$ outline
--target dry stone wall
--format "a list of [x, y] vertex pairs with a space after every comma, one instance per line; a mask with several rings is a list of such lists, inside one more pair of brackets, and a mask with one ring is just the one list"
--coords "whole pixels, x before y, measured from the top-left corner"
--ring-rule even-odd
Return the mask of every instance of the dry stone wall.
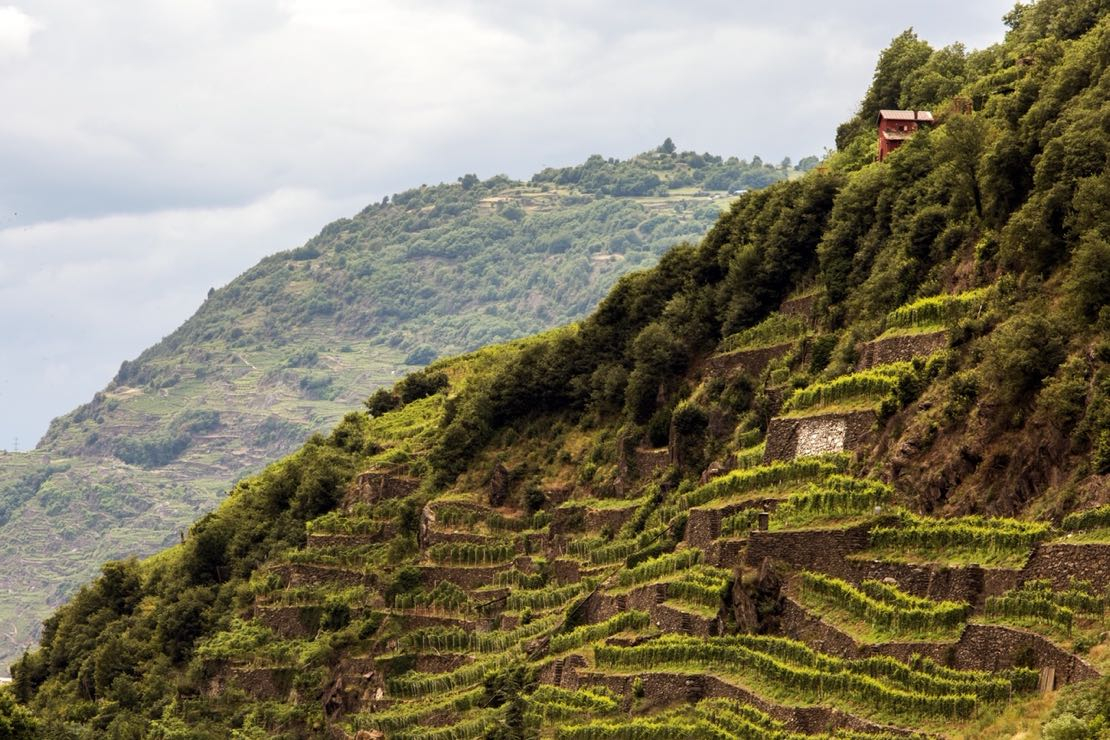
[[908, 361], [918, 356], [928, 356], [948, 346], [948, 331], [942, 330], [934, 332], [893, 336], [860, 344], [856, 369], [861, 370], [895, 362]]
[[789, 460], [801, 456], [861, 449], [871, 441], [873, 428], [878, 418], [876, 413], [870, 409], [841, 414], [823, 414], [800, 417], [778, 417], [771, 419], [766, 436], [764, 462], [769, 463], [778, 460]]
[[1050, 579], [1056, 588], [1066, 588], [1071, 578], [1090, 581], [1093, 587], [1099, 591], [1110, 589], [1110, 544], [1100, 544], [1042, 543], [1036, 547], [1023, 573], [1023, 580]]
[[841, 578], [851, 567], [845, 559], [848, 555], [865, 549], [869, 543], [869, 530], [874, 525], [870, 523], [844, 529], [824, 530], [770, 531], [754, 531], [750, 533], [745, 558], [746, 564], [757, 568], [766, 560], [783, 562], [793, 567], [819, 570]]
[[356, 503], [366, 503], [371, 504], [381, 500], [399, 498], [409, 495], [417, 490], [421, 484], [419, 479], [394, 474], [380, 471], [366, 471], [357, 476], [354, 486], [348, 492], [343, 505], [348, 509]]
[[712, 376], [723, 376], [739, 371], [758, 377], [770, 363], [786, 355], [794, 349], [796, 342], [792, 341], [770, 346], [751, 349], [743, 349], [711, 356], [705, 362], [705, 374]]
[[1080, 658], [1058, 647], [1047, 639], [1033, 632], [999, 625], [969, 624], [955, 642], [896, 642], [863, 644], [806, 609], [791, 597], [784, 597], [780, 623], [782, 633], [818, 649], [843, 658], [856, 659], [882, 655], [908, 663], [915, 654], [930, 658], [943, 665], [957, 669], [996, 672], [1032, 661], [1032, 666], [1039, 669], [1049, 667], [1054, 669], [1057, 686], [1099, 677], [1098, 672]]

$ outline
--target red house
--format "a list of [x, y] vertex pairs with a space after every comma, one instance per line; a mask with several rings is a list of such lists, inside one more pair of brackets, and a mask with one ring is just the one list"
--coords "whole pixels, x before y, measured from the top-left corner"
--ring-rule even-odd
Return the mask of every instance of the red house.
[[897, 148], [914, 134], [922, 124], [933, 124], [933, 117], [930, 111], [897, 110], [885, 110], [880, 110], [877, 118], [878, 138], [878, 158], [881, 162], [885, 156]]

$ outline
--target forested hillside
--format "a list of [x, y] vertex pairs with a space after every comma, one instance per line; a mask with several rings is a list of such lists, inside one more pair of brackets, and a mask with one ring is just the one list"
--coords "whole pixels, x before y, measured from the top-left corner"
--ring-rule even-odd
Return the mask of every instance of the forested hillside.
[[579, 166], [543, 171], [529, 183], [467, 175], [455, 183], [409, 189], [330, 225], [302, 247], [270, 256], [223, 288], [213, 290], [195, 315], [163, 341], [122, 365], [116, 378], [89, 403], [54, 421], [33, 453], [0, 454], [0, 592], [0, 674], [37, 636], [41, 620], [112, 558], [149, 554], [176, 541], [196, 517], [214, 508], [237, 479], [296, 449], [312, 432], [328, 430], [368, 392], [437, 357], [525, 335], [579, 318], [594, 307], [621, 274], [652, 265], [665, 250], [682, 240], [699, 238], [729, 202], [729, 191], [759, 187], [801, 173], [801, 169], [677, 150], [669, 140], [659, 149], [623, 161], [596, 156]]
[[[696, 242], [671, 249], [650, 269], [624, 276], [586, 319], [545, 333], [441, 360], [366, 399], [331, 431], [237, 485], [219, 509], [195, 523], [183, 541], [149, 560], [116, 562], [46, 622], [41, 647], [16, 663], [8, 717], [54, 737], [345, 737], [457, 738], [1010, 737], [1025, 731], [1049, 738], [1097, 737], [1106, 723], [1110, 641], [1104, 628], [1110, 585], [1110, 332], [1110, 6], [1101, 0], [1042, 0], [1007, 14], [1006, 42], [981, 51], [934, 49], [908, 31], [883, 52], [857, 117], [839, 128], [837, 153], [808, 175], [745, 194]], [[880, 163], [875, 160], [875, 113], [900, 106], [933, 112], [935, 120]]]

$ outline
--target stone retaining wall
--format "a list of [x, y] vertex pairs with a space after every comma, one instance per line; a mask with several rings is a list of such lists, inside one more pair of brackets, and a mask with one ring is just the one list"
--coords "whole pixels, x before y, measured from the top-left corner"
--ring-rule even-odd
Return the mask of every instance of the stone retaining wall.
[[1026, 567], [1022, 573], [1022, 580], [1045, 579], [1051, 580], [1055, 588], [1066, 588], [1071, 578], [1090, 581], [1095, 589], [1101, 592], [1110, 588], [1110, 544], [1090, 543], [1086, 544], [1056, 543], [1042, 543], [1036, 547]]
[[[592, 686], [605, 688], [626, 698], [626, 706], [630, 701], [632, 680], [637, 677], [642, 681], [645, 697], [654, 704], [665, 705], [702, 698], [724, 698], [738, 700], [754, 707], [785, 724], [787, 731], [803, 734], [825, 734], [840, 730], [910, 736], [913, 732], [900, 728], [880, 725], [829, 707], [788, 707], [773, 703], [750, 691], [712, 675], [659, 671], [650, 671], [632, 675], [614, 675], [583, 669], [575, 669], [572, 677], [573, 688]], [[569, 688], [568, 669], [563, 669], [563, 686]]]
[[759, 376], [770, 363], [786, 355], [794, 349], [796, 342], [792, 341], [770, 346], [751, 349], [743, 349], [711, 356], [705, 362], [705, 374], [711, 376], [723, 376], [737, 371], [741, 371], [753, 376]]
[[865, 549], [869, 544], [869, 531], [873, 524], [869, 523], [845, 529], [781, 531], [754, 531], [749, 534], [745, 560], [746, 564], [758, 568], [766, 559], [783, 562], [794, 567], [821, 571], [840, 577], [852, 566], [846, 564], [845, 556]]
[[889, 363], [912, 360], [916, 356], [928, 356], [948, 346], [948, 333], [946, 329], [934, 332], [893, 336], [864, 343], [859, 346], [859, 355], [855, 370], [861, 370]]
[[585, 520], [587, 529], [594, 531], [609, 529], [615, 534], [623, 525], [633, 517], [639, 507], [638, 503], [625, 508], [608, 508], [602, 509], [586, 508], [585, 513]]
[[811, 323], [814, 319], [817, 300], [823, 295], [819, 292], [783, 301], [780, 306], [779, 312], [786, 316], [793, 316], [801, 318]]
[[759, 498], [715, 507], [711, 504], [690, 509], [684, 535], [684, 541], [690, 545], [704, 550], [710, 547], [713, 541], [720, 537], [721, 530], [720, 526], [723, 519], [745, 509], [753, 509], [773, 511], [781, 500], [776, 498]]
[[377, 579], [374, 575], [344, 568], [303, 563], [289, 563], [272, 568], [271, 572], [275, 573], [286, 587], [314, 587], [323, 585], [336, 586], [363, 586], [374, 587], [378, 586]]
[[783, 634], [802, 641], [819, 650], [844, 658], [856, 659], [880, 655], [907, 662], [915, 655], [928, 657], [943, 665], [956, 669], [997, 672], [1031, 659], [1034, 668], [1054, 667], [1056, 686], [1100, 677], [1096, 670], [1080, 658], [1058, 647], [1046, 638], [1033, 632], [1001, 625], [969, 624], [955, 642], [929, 642], [915, 641], [863, 644], [806, 609], [791, 597], [784, 596], [779, 626]]
[[393, 538], [399, 531], [399, 524], [395, 522], [383, 522], [378, 532], [354, 534], [330, 533], [310, 533], [307, 538], [306, 547], [311, 548], [340, 547], [359, 547], [384, 541]]
[[800, 417], [778, 417], [771, 419], [767, 432], [764, 459], [765, 464], [777, 460], [789, 460], [801, 456], [861, 449], [872, 441], [872, 430], [878, 418], [876, 412], [870, 409], [840, 414], [822, 414]]
[[632, 457], [633, 470], [631, 471], [634, 477], [644, 479], [652, 477], [656, 472], [671, 466], [671, 455], [668, 447], [654, 449], [636, 448]]
[[403, 476], [381, 471], [367, 471], [358, 475], [354, 484], [345, 497], [344, 506], [349, 509], [354, 503], [374, 503], [380, 500], [399, 498], [409, 495], [417, 490], [421, 483], [420, 479]]

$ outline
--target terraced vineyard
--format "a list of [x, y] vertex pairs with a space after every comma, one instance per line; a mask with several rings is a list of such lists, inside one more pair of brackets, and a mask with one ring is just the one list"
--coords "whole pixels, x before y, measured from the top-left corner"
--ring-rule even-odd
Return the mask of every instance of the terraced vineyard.
[[[372, 420], [387, 438], [376, 468], [357, 477], [339, 508], [308, 524], [307, 545], [268, 565], [252, 582], [253, 603], [240, 621], [200, 646], [208, 671], [221, 691], [237, 690], [262, 703], [283, 703], [310, 677], [326, 685], [325, 721], [351, 735], [375, 730], [400, 739], [479, 737], [509, 723], [524, 723], [543, 736], [562, 738], [717, 737], [900, 737], [982, 725], [1025, 696], [1097, 675], [1098, 669], [1072, 651], [1075, 635], [1097, 639], [1109, 582], [1075, 583], [1054, 593], [1051, 581], [1033, 577], [1031, 557], [1054, 533], [1048, 524], [987, 517], [934, 519], [902, 510], [897, 486], [854, 474], [856, 456], [844, 448], [764, 462], [775, 439], [726, 453], [699, 484], [672, 486], [668, 468], [645, 466], [615, 489], [561, 482], [581, 477], [582, 440], [573, 434], [549, 432], [546, 472], [525, 484], [495, 460], [529, 458], [511, 443], [490, 455], [493, 475], [470, 474], [439, 494], [413, 476], [426, 468], [424, 441], [443, 407], [434, 397]], [[911, 377], [936, 361], [913, 357], [864, 372], [882, 379]], [[783, 409], [798, 410], [798, 398], [818, 398], [837, 382], [796, 390]], [[896, 384], [865, 388], [858, 397], [874, 405], [894, 396]], [[1066, 520], [1069, 531], [1105, 523], [1100, 511]], [[699, 385], [710, 387], [731, 370], [709, 362]], [[325, 658], [339, 648], [345, 657], [335, 666]]]

